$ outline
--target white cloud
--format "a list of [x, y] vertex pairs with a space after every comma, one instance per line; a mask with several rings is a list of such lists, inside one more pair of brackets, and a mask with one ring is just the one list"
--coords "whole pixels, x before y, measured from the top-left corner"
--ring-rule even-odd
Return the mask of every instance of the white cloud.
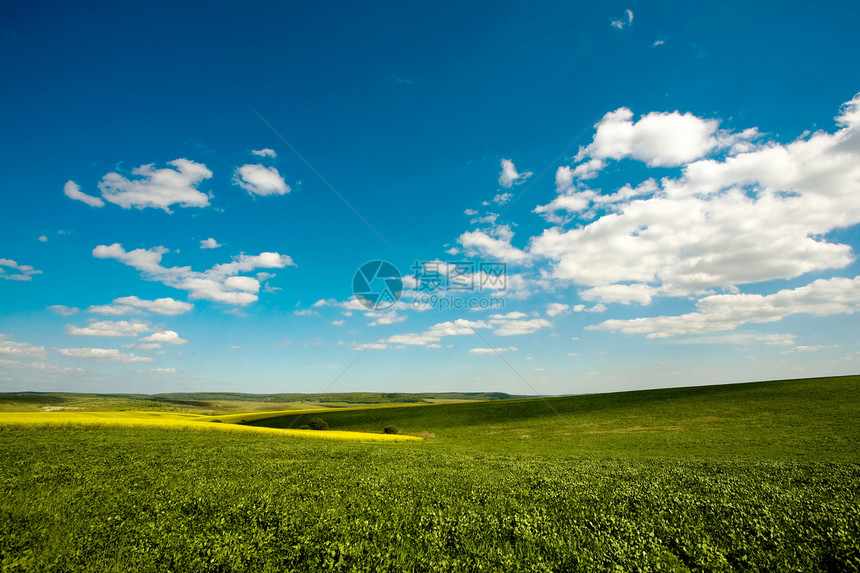
[[375, 319], [369, 323], [369, 326], [377, 326], [394, 324], [402, 322], [408, 318], [404, 315], [399, 315], [393, 310], [385, 312], [371, 312], [365, 313], [366, 317]]
[[448, 321], [436, 324], [432, 326], [426, 331], [420, 334], [410, 333], [394, 335], [388, 338], [387, 342], [392, 344], [407, 345], [430, 346], [439, 342], [443, 337], [474, 334], [474, 330], [478, 328], [490, 328], [489, 324], [483, 321], [471, 321], [464, 319], [457, 319], [454, 321]]
[[98, 208], [104, 206], [104, 201], [101, 199], [81, 192], [78, 184], [71, 180], [68, 180], [64, 186], [64, 194], [69, 198], [83, 202], [90, 206]]
[[247, 164], [236, 168], [233, 179], [234, 184], [238, 185], [252, 195], [266, 196], [271, 195], [283, 195], [290, 192], [290, 188], [274, 167], [266, 167], [262, 165], [252, 164]]
[[622, 30], [628, 27], [632, 24], [634, 17], [633, 10], [627, 9], [622, 17], [616, 20], [612, 20], [610, 23], [611, 26], [616, 28]]
[[93, 305], [87, 308], [87, 312], [95, 314], [99, 314], [109, 316], [121, 316], [129, 314], [142, 314], [141, 310], [130, 306], [122, 305], [117, 305]]
[[[34, 269], [31, 265], [20, 265], [13, 260], [0, 258], [0, 279], [11, 280], [25, 282], [33, 280], [31, 275], [42, 274], [42, 271]], [[14, 273], [11, 274], [5, 269], [11, 269]]]
[[511, 245], [513, 234], [508, 225], [501, 225], [493, 228], [488, 231], [478, 230], [463, 233], [456, 241], [463, 246], [465, 252], [470, 255], [483, 255], [495, 260], [507, 262], [521, 262], [529, 259], [529, 254]]
[[579, 292], [579, 296], [584, 300], [606, 303], [618, 303], [627, 305], [635, 302], [642, 305], [647, 305], [651, 303], [653, 297], [658, 294], [658, 289], [645, 284], [610, 284], [593, 287]]
[[174, 368], [170, 367], [158, 367], [160, 368], [155, 368], [150, 370], [151, 372], [159, 374], [176, 374], [177, 372], [178, 371]]
[[187, 291], [191, 297], [230, 304], [246, 305], [257, 301], [261, 281], [251, 277], [237, 275], [243, 272], [251, 272], [257, 269], [282, 268], [295, 265], [289, 256], [273, 252], [264, 252], [257, 255], [239, 255], [230, 263], [219, 264], [204, 272], [192, 271], [190, 267], [162, 267], [161, 262], [162, 255], [169, 252], [163, 247], [125, 251], [121, 244], [99, 245], [92, 251], [95, 258], [113, 258], [142, 272], [147, 279], [159, 281], [166, 285]]
[[167, 163], [176, 169], [167, 168], [155, 169], [153, 164], [142, 165], [132, 170], [132, 174], [139, 178], [129, 179], [117, 173], [107, 173], [98, 185], [105, 200], [125, 208], [133, 208], [142, 209], [150, 207], [164, 210], [170, 212], [169, 206], [177, 204], [183, 207], [205, 207], [209, 205], [209, 197], [197, 189], [197, 185], [203, 181], [212, 177], [212, 172], [203, 164], [180, 158]]
[[38, 237], [38, 241], [44, 243], [48, 241], [48, 237], [46, 235], [42, 235]]
[[508, 192], [500, 193], [495, 195], [492, 200], [494, 202], [501, 206], [507, 204], [513, 198], [513, 194]]
[[677, 338], [670, 341], [675, 344], [689, 345], [706, 344], [719, 344], [746, 345], [756, 342], [761, 342], [766, 345], [787, 346], [793, 346], [796, 336], [792, 334], [781, 333], [764, 335], [753, 332], [733, 332], [729, 333], [723, 333], [714, 335], [694, 336], [686, 338]]
[[488, 213], [486, 215], [472, 219], [469, 224], [494, 224], [500, 214], [494, 213]]
[[518, 316], [512, 317], [510, 312], [508, 315], [493, 315], [493, 318], [488, 322], [495, 327], [493, 333], [499, 336], [505, 336], [531, 334], [543, 328], [553, 326], [550, 322], [543, 318], [523, 319]]
[[331, 322], [331, 324], [337, 326], [341, 326], [343, 325], [345, 321], [343, 320], [335, 320]]
[[727, 294], [707, 296], [698, 301], [696, 312], [675, 316], [664, 316], [630, 319], [610, 319], [588, 329], [618, 331], [629, 334], [644, 334], [651, 338], [664, 338], [677, 335], [731, 330], [748, 323], [764, 323], [775, 322], [794, 314], [810, 314], [814, 316], [825, 316], [844, 313], [851, 314], [860, 311], [860, 276], [853, 279], [844, 278], [820, 279], [805, 286], [794, 289], [786, 289], [770, 295], [748, 294]]
[[813, 352], [826, 349], [830, 349], [841, 348], [841, 345], [798, 345], [791, 349], [783, 352], [783, 354]]
[[[633, 123], [633, 113], [630, 109], [622, 107], [605, 115], [596, 126], [597, 130], [591, 144], [580, 150], [576, 157], [576, 162], [588, 158], [602, 162], [608, 159], [618, 160], [629, 157], [644, 162], [650, 166], [677, 166], [699, 158], [720, 146], [717, 120], [699, 118], [690, 113], [670, 112], [651, 112]], [[584, 171], [591, 177], [601, 163], [593, 164]]]
[[223, 246], [217, 242], [214, 238], [208, 238], [200, 241], [200, 249], [215, 249]]
[[180, 338], [178, 334], [174, 331], [166, 330], [164, 331], [155, 332], [149, 336], [141, 339], [142, 342], [146, 342], [160, 344], [179, 345], [187, 343], [187, 340]]
[[83, 373], [83, 369], [79, 368], [65, 367], [61, 367], [42, 362], [33, 362], [27, 363], [15, 360], [0, 359], [0, 366], [9, 369], [19, 369], [32, 370], [49, 373], [56, 374]]
[[78, 308], [61, 305], [52, 305], [47, 307], [47, 309], [61, 316], [70, 316], [76, 314], [79, 310]]
[[45, 348], [42, 346], [35, 346], [27, 343], [17, 342], [13, 341], [11, 335], [5, 334], [0, 334], [0, 355], [14, 356], [19, 357], [46, 358]]
[[251, 153], [256, 156], [263, 157], [275, 158], [277, 156], [276, 152], [272, 149], [268, 148], [264, 148], [259, 150], [252, 150]]
[[495, 355], [499, 353], [510, 351], [517, 351], [517, 348], [512, 346], [505, 348], [504, 347], [498, 348], [487, 348], [483, 347], [473, 348], [468, 351], [470, 354], [477, 355]]
[[569, 311], [571, 307], [568, 304], [552, 302], [547, 304], [547, 309], [546, 314], [550, 317], [554, 317]]
[[86, 348], [62, 348], [56, 350], [60, 355], [72, 358], [76, 358], [123, 362], [129, 363], [132, 362], [151, 362], [152, 358], [146, 357], [142, 357], [129, 353], [123, 353], [116, 349], [109, 349], [88, 347]]
[[375, 343], [355, 344], [353, 345], [354, 350], [381, 349], [385, 349], [388, 348], [388, 345], [384, 343], [374, 342]]
[[499, 184], [506, 188], [523, 183], [523, 182], [534, 173], [530, 172], [518, 173], [512, 160], [502, 158], [501, 163], [502, 170], [499, 179]]
[[150, 300], [141, 299], [136, 296], [127, 296], [114, 299], [114, 304], [127, 305], [138, 308], [157, 314], [171, 316], [182, 314], [193, 309], [193, 304], [167, 297]]
[[66, 325], [66, 332], [71, 335], [92, 336], [119, 337], [131, 337], [151, 331], [149, 323], [135, 320], [129, 321], [122, 320], [120, 321], [95, 321], [82, 328], [71, 325]]
[[[833, 133], [819, 132], [787, 144], [759, 143], [721, 159], [704, 159], [684, 165], [681, 178], [664, 178], [659, 185], [650, 180], [635, 188], [628, 186], [609, 196], [592, 191], [576, 191], [569, 195], [579, 211], [600, 208], [609, 212], [576, 229], [550, 228], [531, 240], [527, 253], [549, 259], [553, 278], [599, 289], [585, 292], [596, 300], [645, 303], [655, 295], [682, 296], [743, 284], [796, 277], [809, 272], [841, 268], [855, 260], [850, 246], [826, 239], [828, 232], [860, 223], [860, 95], [844, 106], [836, 122], [842, 127]], [[729, 145], [733, 137], [711, 132], [717, 143], [705, 144], [699, 149]], [[743, 139], [757, 130], [742, 131]], [[606, 147], [595, 139], [591, 146]]]

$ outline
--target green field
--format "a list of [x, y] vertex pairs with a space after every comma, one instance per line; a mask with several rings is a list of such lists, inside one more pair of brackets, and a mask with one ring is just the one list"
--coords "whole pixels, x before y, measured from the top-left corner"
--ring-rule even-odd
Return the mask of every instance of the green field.
[[0, 392], [0, 412], [41, 411], [55, 409], [98, 411], [149, 411], [172, 412], [212, 415], [279, 410], [297, 410], [311, 408], [334, 408], [396, 404], [500, 400], [515, 397], [504, 393], [376, 393], [364, 392], [307, 394], [295, 393], [261, 394], [212, 392], [154, 394], [104, 394], [41, 392]]
[[[387, 424], [428, 438], [419, 442], [369, 444], [312, 440], [242, 432], [98, 427], [0, 427], [0, 571], [835, 571], [860, 570], [860, 398], [860, 376], [569, 397], [323, 411], [332, 430], [379, 432]], [[253, 415], [253, 425], [297, 428], [312, 414]]]

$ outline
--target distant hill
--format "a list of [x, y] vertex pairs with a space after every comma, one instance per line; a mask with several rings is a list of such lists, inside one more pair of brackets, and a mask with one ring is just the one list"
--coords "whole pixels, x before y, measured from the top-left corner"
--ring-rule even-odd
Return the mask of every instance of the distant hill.
[[409, 404], [451, 401], [506, 400], [520, 397], [498, 392], [459, 393], [455, 392], [397, 393], [354, 392], [348, 393], [293, 393], [261, 394], [218, 392], [167, 393], [150, 395], [144, 394], [120, 394], [33, 392], [0, 393], [0, 411], [38, 410], [48, 408], [68, 408], [109, 411], [122, 410], [152, 410], [210, 414], [300, 409], [312, 407], [327, 407], [331, 408], [360, 405]]
[[355, 404], [412, 403], [423, 402], [429, 400], [500, 400], [525, 397], [498, 392], [470, 392], [462, 393], [456, 392], [394, 393], [356, 392], [342, 393], [293, 393], [259, 394], [204, 392], [194, 393], [171, 393], [151, 395], [153, 399], [206, 401], [207, 400], [234, 401], [283, 402], [327, 402]]

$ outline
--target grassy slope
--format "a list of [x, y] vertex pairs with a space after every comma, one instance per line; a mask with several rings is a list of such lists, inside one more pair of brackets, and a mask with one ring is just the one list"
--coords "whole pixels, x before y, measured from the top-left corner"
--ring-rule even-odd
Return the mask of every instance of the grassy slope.
[[[434, 405], [423, 407], [389, 407], [382, 409], [354, 409], [320, 414], [334, 430], [377, 431], [390, 424], [410, 433], [427, 432], [435, 434], [435, 446], [458, 446], [473, 450], [534, 454], [620, 456], [642, 457], [807, 459], [812, 460], [857, 460], [860, 447], [860, 376], [656, 390], [568, 397]], [[287, 428], [305, 424], [311, 414], [293, 415], [288, 414], [251, 421], [251, 425]]]

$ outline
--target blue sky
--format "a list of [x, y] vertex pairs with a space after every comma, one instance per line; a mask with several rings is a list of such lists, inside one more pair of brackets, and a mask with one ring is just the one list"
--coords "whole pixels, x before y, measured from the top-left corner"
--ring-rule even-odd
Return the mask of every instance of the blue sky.
[[[6, 3], [0, 10], [0, 167], [0, 390], [138, 392], [484, 391], [560, 394], [854, 373], [860, 360], [860, 263], [860, 75], [853, 54], [860, 53], [856, 2], [808, 3], [540, 3], [245, 3], [236, 5], [107, 3], [84, 8], [66, 3]], [[400, 300], [389, 308], [367, 309], [352, 291], [358, 267], [372, 260], [388, 260], [403, 274]], [[482, 266], [505, 264], [504, 285], [479, 272]], [[472, 291], [429, 283], [433, 272]]]

